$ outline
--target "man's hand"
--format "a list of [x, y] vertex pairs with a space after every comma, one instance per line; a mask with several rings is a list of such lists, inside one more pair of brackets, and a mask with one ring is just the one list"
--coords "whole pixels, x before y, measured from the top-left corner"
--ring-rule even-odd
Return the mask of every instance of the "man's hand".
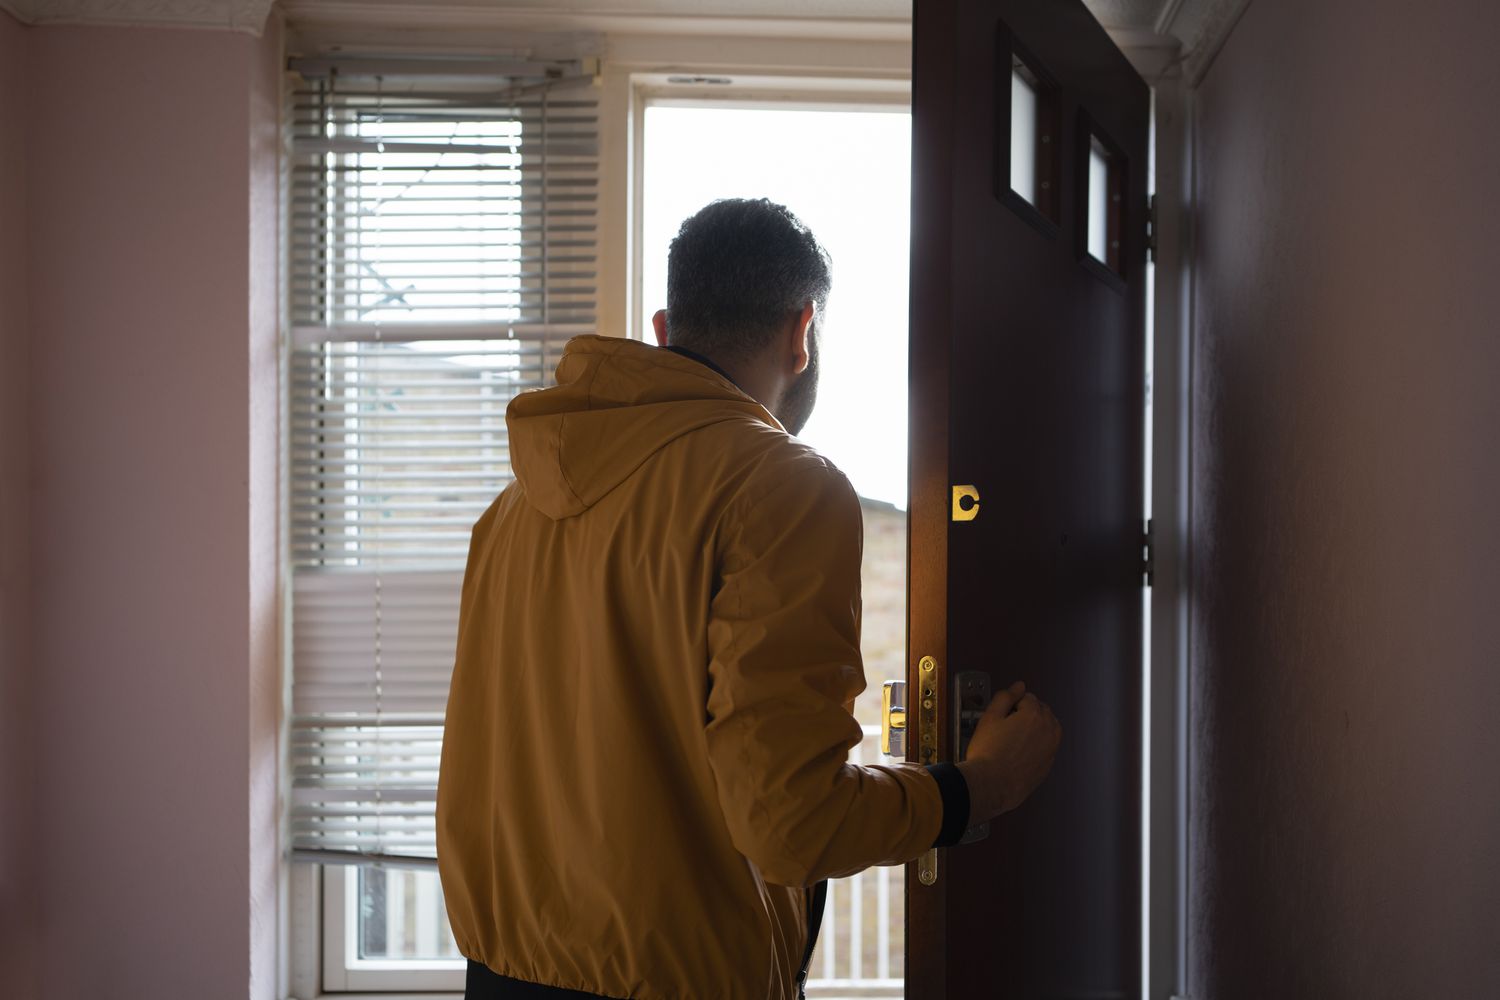
[[1023, 682], [1017, 682], [993, 698], [980, 720], [970, 741], [966, 758], [957, 765], [968, 784], [970, 796], [970, 826], [986, 821], [1021, 804], [1043, 780], [1051, 769], [1061, 739], [1061, 727], [1050, 709], [1033, 695], [1025, 693]]

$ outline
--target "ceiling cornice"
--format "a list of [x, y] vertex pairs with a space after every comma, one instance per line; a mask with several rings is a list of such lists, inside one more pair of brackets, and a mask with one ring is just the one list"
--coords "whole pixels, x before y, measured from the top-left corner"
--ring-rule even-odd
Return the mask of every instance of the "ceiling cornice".
[[246, 32], [258, 35], [263, 31], [274, 0], [0, 0], [0, 7], [22, 22], [31, 25], [76, 25], [81, 24], [189, 28]]
[[1251, 0], [1167, 0], [1162, 9], [1156, 25], [1157, 32], [1174, 36], [1180, 40], [1183, 54], [1182, 71], [1190, 86], [1197, 86], [1234, 28], [1250, 5]]
[[389, 0], [281, 0], [288, 22], [296, 28], [321, 27], [415, 30], [425, 33], [495, 29], [535, 32], [592, 32], [608, 35], [702, 36], [706, 38], [734, 36], [855, 39], [897, 41], [910, 40], [910, 17], [881, 17], [862, 10], [861, 16], [833, 17], [818, 13], [788, 13], [781, 8], [790, 5], [746, 4], [742, 11], [723, 3], [699, 6], [687, 1], [657, 0], [630, 9], [622, 5], [569, 3], [545, 4], [449, 2], [400, 3]]
[[[856, 39], [901, 43], [911, 38], [908, 0], [721, 0], [333, 0], [282, 0], [282, 6], [292, 24], [333, 28], [456, 31], [491, 28], [632, 34]], [[1199, 82], [1251, 0], [1085, 0], [1150, 77], [1178, 66], [1192, 87]], [[0, 7], [28, 25], [91, 24], [192, 28], [262, 33], [274, 0], [0, 0]]]
[[[352, 33], [413, 32], [412, 38], [477, 31], [592, 32], [611, 38], [634, 36], [713, 38], [748, 37], [910, 43], [910, 4], [921, 0], [421, 0], [280, 0], [289, 23], [301, 32]], [[1083, 0], [1149, 81], [1181, 72], [1195, 86], [1251, 0]]]

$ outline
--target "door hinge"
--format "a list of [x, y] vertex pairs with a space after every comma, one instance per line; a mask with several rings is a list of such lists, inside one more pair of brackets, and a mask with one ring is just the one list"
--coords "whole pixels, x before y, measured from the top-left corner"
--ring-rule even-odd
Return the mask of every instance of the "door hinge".
[[1148, 259], [1154, 263], [1157, 257], [1159, 224], [1158, 223], [1157, 194], [1151, 194], [1148, 200], [1146, 244], [1148, 252]]
[[1141, 571], [1143, 587], [1151, 587], [1154, 583], [1154, 534], [1152, 518], [1144, 521], [1141, 542]]

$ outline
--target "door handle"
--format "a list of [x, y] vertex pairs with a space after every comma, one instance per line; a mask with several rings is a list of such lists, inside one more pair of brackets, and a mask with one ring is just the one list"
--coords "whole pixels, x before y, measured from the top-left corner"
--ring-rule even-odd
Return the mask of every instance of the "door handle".
[[[990, 678], [986, 672], [969, 670], [952, 674], [948, 704], [951, 715], [951, 746], [955, 761], [963, 760], [978, 723], [990, 701]], [[919, 700], [916, 714], [919, 761], [934, 764], [937, 760], [937, 684], [937, 663], [932, 656], [923, 656], [919, 663]], [[904, 757], [907, 732], [906, 685], [904, 681], [885, 681], [882, 694], [882, 749], [887, 755]], [[937, 849], [930, 849], [917, 860], [918, 880], [924, 885], [934, 885], [937, 880]], [[989, 833], [989, 824], [985, 822], [971, 826], [957, 843], [961, 845], [985, 839]]]
[[[953, 727], [953, 749], [955, 762], [966, 759], [968, 747], [978, 723], [990, 701], [990, 678], [986, 672], [969, 670], [957, 673], [953, 678], [953, 690], [950, 702]], [[971, 843], [985, 839], [989, 833], [988, 821], [970, 826], [959, 841], [959, 845]]]

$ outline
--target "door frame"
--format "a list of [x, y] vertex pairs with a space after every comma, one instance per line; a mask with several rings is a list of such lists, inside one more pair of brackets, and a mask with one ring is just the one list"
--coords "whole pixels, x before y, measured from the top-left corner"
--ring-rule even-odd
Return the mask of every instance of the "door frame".
[[1148, 336], [1151, 351], [1148, 446], [1150, 458], [1147, 507], [1151, 525], [1152, 584], [1149, 591], [1146, 641], [1148, 661], [1144, 687], [1143, 834], [1144, 895], [1142, 996], [1152, 1000], [1175, 1000], [1186, 988], [1187, 923], [1188, 645], [1191, 594], [1187, 577], [1191, 470], [1190, 430], [1191, 204], [1192, 186], [1189, 100], [1182, 77], [1175, 75], [1151, 80], [1154, 213]]

